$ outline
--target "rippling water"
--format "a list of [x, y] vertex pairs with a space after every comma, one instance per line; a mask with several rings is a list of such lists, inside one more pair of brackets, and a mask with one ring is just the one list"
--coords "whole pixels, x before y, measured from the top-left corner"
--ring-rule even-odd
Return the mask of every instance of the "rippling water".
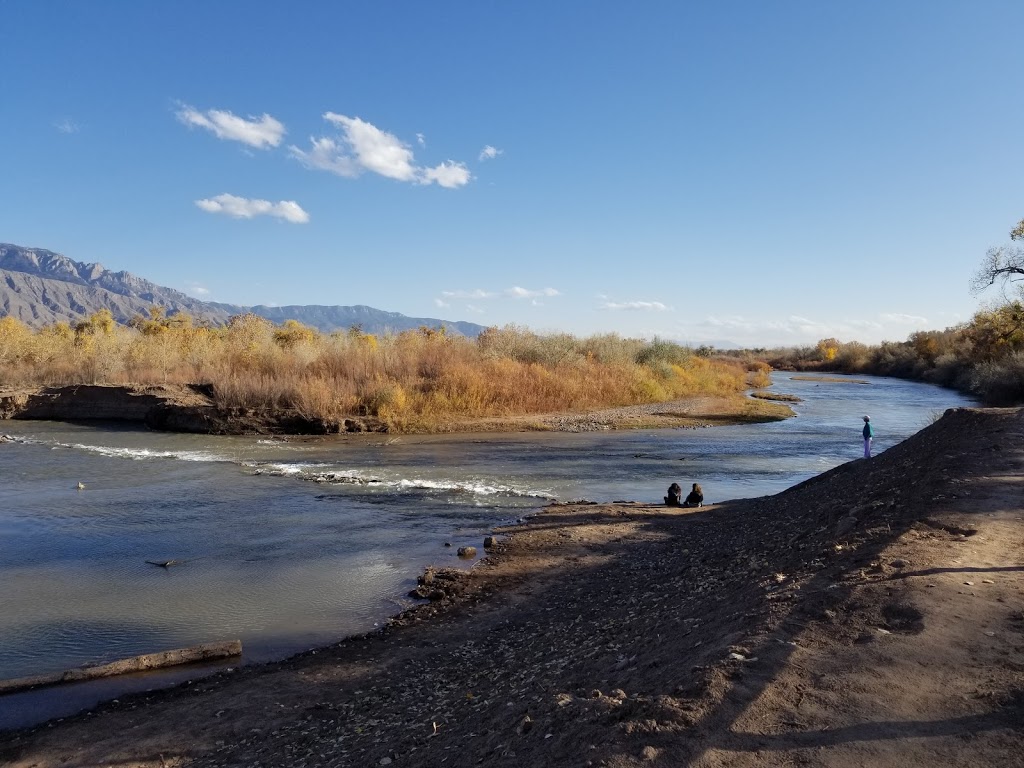
[[[878, 452], [916, 432], [947, 407], [972, 404], [956, 393], [906, 381], [870, 378], [868, 384], [797, 381], [775, 373], [776, 390], [800, 395], [796, 418], [779, 423], [700, 429], [592, 433], [432, 436], [343, 436], [289, 440], [185, 435], [44, 422], [1, 422], [0, 430], [18, 439], [0, 448], [0, 679], [58, 671], [75, 666], [210, 641], [242, 638], [247, 661], [271, 659], [368, 629], [412, 602], [405, 596], [426, 564], [455, 565], [458, 545], [475, 544], [497, 524], [513, 520], [553, 499], [660, 501], [670, 482], [701, 482], [708, 502], [773, 493], [860, 455], [861, 415], [872, 415]], [[103, 696], [154, 684], [153, 676], [114, 680], [0, 698], [0, 727], [13, 727], [84, 706]], [[145, 563], [172, 559], [182, 563], [165, 569]]]

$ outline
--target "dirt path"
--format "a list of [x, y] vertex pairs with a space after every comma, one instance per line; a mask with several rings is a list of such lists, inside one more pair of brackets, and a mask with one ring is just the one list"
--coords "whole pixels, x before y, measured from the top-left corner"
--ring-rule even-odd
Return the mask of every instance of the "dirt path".
[[461, 579], [441, 572], [431, 586], [440, 599], [406, 614], [383, 631], [267, 667], [242, 669], [167, 691], [123, 700], [49, 727], [0, 736], [0, 765], [26, 766], [610, 766], [1019, 766], [1024, 763], [1024, 414], [1016, 410], [964, 410], [958, 410], [874, 459], [849, 463], [776, 496], [681, 512], [637, 505], [554, 506], [508, 534], [496, 553]]

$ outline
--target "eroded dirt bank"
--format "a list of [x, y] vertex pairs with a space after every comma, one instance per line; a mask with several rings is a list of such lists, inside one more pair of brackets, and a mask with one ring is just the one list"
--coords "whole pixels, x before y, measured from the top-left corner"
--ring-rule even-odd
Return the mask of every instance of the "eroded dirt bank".
[[223, 408], [216, 405], [210, 387], [201, 385], [134, 386], [95, 385], [73, 385], [0, 392], [0, 419], [35, 419], [78, 422], [97, 421], [117, 421], [139, 423], [156, 430], [208, 434], [327, 434], [343, 432], [387, 431], [380, 420], [370, 417], [330, 421], [308, 417], [292, 409]]
[[[118, 421], [138, 423], [157, 430], [220, 435], [264, 434], [302, 435], [390, 431], [387, 424], [374, 416], [354, 416], [331, 420], [310, 417], [290, 408], [219, 408], [208, 385], [125, 386], [107, 385], [75, 385], [0, 392], [0, 419], [35, 419], [82, 422], [93, 421]], [[779, 420], [795, 415], [787, 406], [738, 397], [698, 397], [680, 401], [599, 409], [582, 413], [534, 414], [508, 417], [455, 420], [427, 431], [438, 432], [558, 431], [578, 432], [609, 429], [665, 427], [695, 427]]]
[[497, 550], [464, 577], [435, 579], [439, 599], [401, 616], [382, 631], [274, 665], [244, 669], [164, 692], [126, 699], [49, 727], [0, 736], [0, 765], [26, 766], [590, 766], [1021, 766], [1024, 759], [1024, 412], [958, 409], [917, 435], [870, 460], [856, 460], [775, 496], [680, 511], [631, 504], [553, 506], [508, 534]]

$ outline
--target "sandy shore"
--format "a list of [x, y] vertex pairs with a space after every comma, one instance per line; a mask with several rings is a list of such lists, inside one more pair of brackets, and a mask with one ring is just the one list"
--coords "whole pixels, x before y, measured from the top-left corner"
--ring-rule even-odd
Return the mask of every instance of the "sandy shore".
[[166, 691], [126, 698], [59, 723], [0, 736], [0, 765], [28, 766], [611, 766], [1024, 766], [1024, 412], [959, 408], [910, 439], [869, 460], [853, 461], [778, 495], [685, 511], [631, 504], [551, 506], [520, 527], [503, 531], [501, 545], [467, 574], [436, 574], [433, 601], [405, 613], [380, 631], [272, 665], [245, 668]]

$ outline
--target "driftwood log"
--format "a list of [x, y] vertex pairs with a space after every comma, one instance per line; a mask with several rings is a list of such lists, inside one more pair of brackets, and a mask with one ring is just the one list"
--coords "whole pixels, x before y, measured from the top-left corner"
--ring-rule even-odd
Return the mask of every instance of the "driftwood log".
[[62, 672], [0, 681], [0, 695], [18, 692], [40, 687], [72, 682], [84, 681], [130, 673], [150, 670], [214, 659], [232, 657], [241, 655], [242, 649], [240, 639], [226, 642], [202, 644], [190, 647], [137, 656], [100, 665], [79, 667]]

